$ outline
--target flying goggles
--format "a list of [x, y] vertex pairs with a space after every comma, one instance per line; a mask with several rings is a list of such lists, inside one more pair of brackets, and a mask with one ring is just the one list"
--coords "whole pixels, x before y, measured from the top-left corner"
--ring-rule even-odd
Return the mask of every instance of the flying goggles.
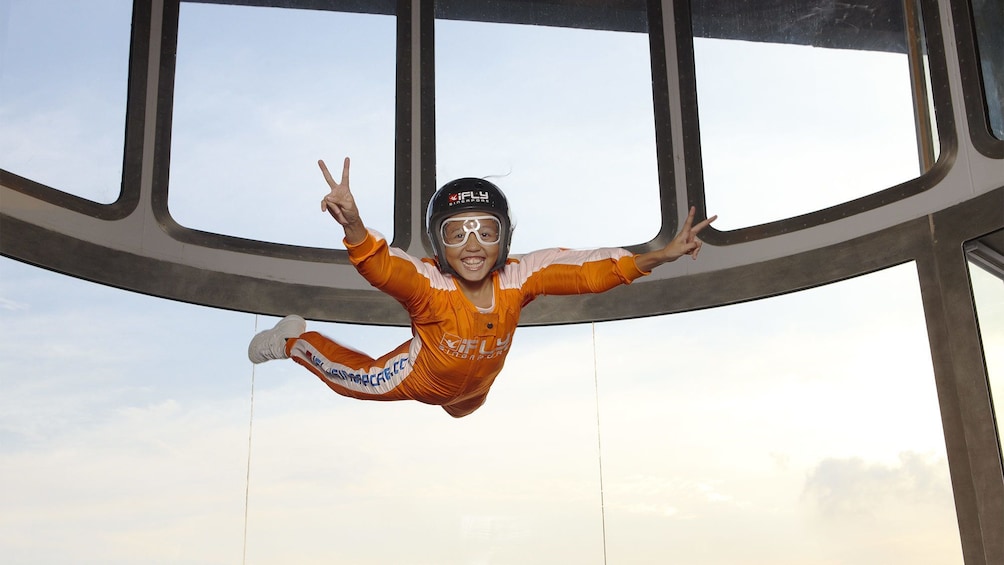
[[501, 222], [494, 216], [486, 215], [446, 219], [442, 224], [441, 233], [443, 245], [453, 248], [460, 247], [466, 244], [469, 234], [473, 234], [482, 245], [498, 245], [501, 237]]

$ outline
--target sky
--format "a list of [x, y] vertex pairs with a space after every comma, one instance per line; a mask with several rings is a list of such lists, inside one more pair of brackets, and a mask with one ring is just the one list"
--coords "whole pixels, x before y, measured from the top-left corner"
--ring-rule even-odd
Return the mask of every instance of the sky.
[[[88, 283], [4, 258], [0, 263], [0, 553], [11, 563], [228, 563], [479, 564], [500, 563], [891, 564], [962, 563], [916, 268], [910, 263], [820, 288], [733, 306], [637, 320], [522, 329], [485, 407], [458, 421], [439, 409], [414, 403], [370, 403], [341, 398], [293, 362], [250, 365], [246, 342], [277, 319], [184, 304]], [[316, 205], [324, 191], [314, 161], [353, 155], [353, 186], [372, 226], [389, 232], [393, 159], [393, 19], [185, 5], [182, 12], [169, 208], [183, 226], [295, 244], [338, 247], [341, 234]], [[517, 251], [557, 244], [584, 246], [642, 242], [658, 231], [653, 142], [644, 37], [452, 23], [437, 28], [446, 48], [438, 48], [438, 177], [498, 174], [517, 211]], [[121, 81], [121, 59], [104, 57], [127, 44], [128, 2], [106, 0], [93, 27], [72, 26], [74, 3], [6, 0], [0, 109], [0, 166], [103, 202], [116, 198], [116, 112], [125, 100], [106, 86]], [[699, 75], [709, 183], [723, 190], [735, 183], [728, 169], [763, 160], [755, 143], [787, 153], [817, 141], [798, 118], [774, 132], [757, 123], [769, 110], [757, 89], [714, 88], [748, 72], [725, 46], [705, 45], [697, 55], [709, 71]], [[861, 145], [889, 147], [889, 168], [868, 159], [856, 173], [875, 189], [917, 175], [911, 123], [905, 140], [899, 105], [881, 100], [848, 109], [890, 117]], [[765, 167], [716, 201], [743, 225], [789, 211], [761, 203], [796, 200], [806, 177], [776, 183], [778, 167]], [[1004, 316], [1000, 282], [975, 269], [973, 276], [991, 376], [1004, 374]], [[310, 327], [376, 356], [409, 338], [408, 330], [310, 322]], [[886, 55], [864, 60], [815, 49], [842, 73], [856, 72], [882, 93], [904, 91]], [[588, 70], [563, 62], [588, 48], [608, 67]], [[806, 52], [763, 54], [805, 67]], [[107, 62], [108, 71], [78, 72], [90, 59]], [[42, 3], [42, 13], [64, 15], [63, 23], [28, 15]], [[51, 25], [45, 35], [17, 22]], [[219, 25], [219, 15], [237, 13], [237, 20]], [[729, 129], [746, 142], [729, 145]], [[366, 52], [365, 62], [343, 55]], [[819, 206], [817, 195], [799, 205]]]

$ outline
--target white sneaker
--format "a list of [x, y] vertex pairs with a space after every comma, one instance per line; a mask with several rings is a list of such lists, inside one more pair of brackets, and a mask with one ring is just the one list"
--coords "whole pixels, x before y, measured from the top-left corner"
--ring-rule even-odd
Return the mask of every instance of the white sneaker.
[[258, 333], [251, 341], [248, 348], [248, 356], [251, 362], [257, 364], [270, 360], [287, 359], [286, 346], [287, 339], [298, 337], [306, 331], [306, 322], [301, 316], [291, 315], [282, 319], [271, 329]]

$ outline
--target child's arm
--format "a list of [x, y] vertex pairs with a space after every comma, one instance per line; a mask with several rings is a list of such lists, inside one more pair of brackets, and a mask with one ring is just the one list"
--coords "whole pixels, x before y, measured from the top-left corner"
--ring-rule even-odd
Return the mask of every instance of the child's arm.
[[712, 223], [718, 216], [713, 216], [702, 221], [695, 226], [693, 222], [696, 211], [692, 206], [682, 229], [664, 248], [637, 255], [634, 259], [639, 270], [649, 272], [654, 268], [664, 263], [674, 261], [684, 255], [689, 255], [694, 259], [696, 259], [703, 243], [697, 236], [699, 232]]
[[419, 304], [430, 287], [429, 280], [436, 276], [442, 276], [436, 268], [410, 256], [400, 250], [391, 250], [386, 240], [376, 232], [370, 233], [363, 223], [349, 187], [349, 176], [350, 158], [345, 158], [340, 182], [336, 182], [322, 160], [317, 162], [331, 191], [321, 202], [321, 209], [328, 212], [344, 229], [349, 259], [363, 277], [374, 286], [409, 307], [409, 311], [413, 317], [416, 312], [408, 305]]
[[344, 229], [346, 242], [350, 244], [359, 244], [365, 239], [367, 231], [361, 219], [349, 186], [349, 170], [350, 160], [347, 156], [344, 160], [341, 183], [335, 181], [329, 172], [323, 160], [319, 160], [318, 164], [327, 183], [331, 189], [329, 194], [324, 197], [321, 204], [322, 211], [327, 211]]

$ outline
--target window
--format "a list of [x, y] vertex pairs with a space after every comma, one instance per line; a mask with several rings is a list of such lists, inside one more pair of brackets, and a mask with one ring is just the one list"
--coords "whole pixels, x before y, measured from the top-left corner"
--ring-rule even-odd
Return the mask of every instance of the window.
[[981, 338], [983, 342], [983, 351], [988, 374], [991, 398], [994, 402], [996, 423], [999, 443], [1002, 439], [1001, 435], [1004, 424], [1004, 378], [1004, 280], [970, 262], [970, 272]]
[[[0, 325], [0, 377], [0, 403], [0, 478], [4, 479], [5, 555], [14, 562], [140, 562], [170, 554], [173, 561], [236, 561], [242, 553], [245, 501], [248, 505], [246, 554], [249, 562], [339, 562], [375, 564], [422, 561], [449, 565], [489, 560], [504, 563], [600, 563], [603, 553], [597, 442], [597, 388], [607, 552], [610, 563], [963, 563], [916, 270], [912, 264], [781, 297], [677, 315], [597, 324], [594, 351], [590, 325], [522, 328], [486, 405], [471, 418], [456, 422], [438, 408], [414, 403], [374, 403], [337, 397], [305, 369], [289, 361], [251, 367], [245, 356], [249, 337], [276, 319], [174, 302], [105, 287], [0, 258], [0, 293], [6, 323]], [[310, 327], [370, 353], [388, 350], [410, 337], [408, 329], [310, 323]], [[254, 383], [250, 473], [247, 469], [252, 378]]]
[[699, 312], [597, 325], [606, 523], [611, 562], [637, 562], [632, 551], [670, 563], [962, 563], [939, 406], [915, 265], [907, 264], [837, 283], [773, 298]]
[[916, 178], [934, 159], [930, 157], [936, 132], [929, 132], [926, 75], [922, 53], [909, 54], [907, 45], [924, 44], [919, 25], [904, 16], [898, 3], [884, 4], [875, 12], [847, 3], [825, 10], [805, 5], [771, 19], [753, 3], [733, 14], [715, 13], [712, 3], [693, 1], [694, 46], [705, 198], [708, 212], [720, 215], [714, 228], [725, 231], [772, 222], [838, 205]]
[[182, 2], [180, 13], [168, 206], [172, 217], [184, 227], [263, 241], [328, 248], [341, 247], [342, 231], [319, 207], [328, 189], [315, 162], [323, 158], [337, 179], [345, 156], [353, 158], [351, 185], [366, 224], [392, 239], [395, 153], [394, 142], [396, 17], [382, 15], [192, 3]]
[[102, 204], [115, 203], [121, 192], [132, 4], [131, 0], [104, 0], [89, 2], [70, 0], [7, 0], [0, 8], [0, 59], [0, 168], [41, 184]]
[[971, 0], [973, 12], [984, 94], [986, 102], [990, 130], [996, 138], [1004, 140], [1004, 36], [999, 32], [1004, 26], [1004, 0]]
[[[648, 33], [437, 19], [436, 24], [436, 104], [437, 186], [459, 177], [488, 177], [506, 192], [518, 223], [512, 243], [515, 254], [551, 246], [576, 247], [622, 246], [647, 242], [658, 234], [662, 225], [653, 110], [651, 62]], [[643, 7], [636, 13], [644, 27], [646, 15]]]

